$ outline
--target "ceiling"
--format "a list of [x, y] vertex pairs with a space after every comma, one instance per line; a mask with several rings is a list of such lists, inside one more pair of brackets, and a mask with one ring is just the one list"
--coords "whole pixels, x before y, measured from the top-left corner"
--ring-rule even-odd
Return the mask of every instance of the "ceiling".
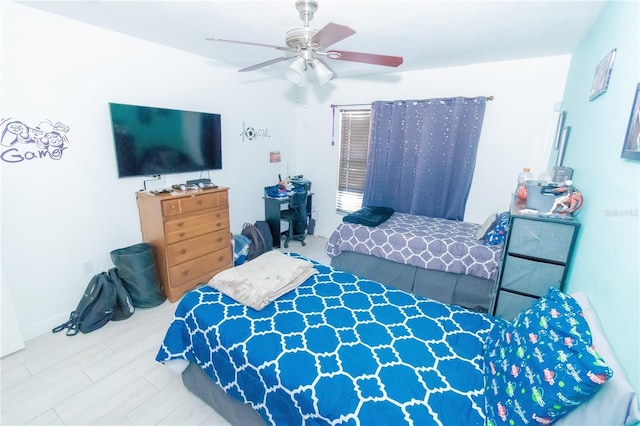
[[[319, 29], [329, 22], [345, 25], [355, 30], [355, 34], [331, 46], [335, 49], [389, 55], [402, 56], [405, 62], [397, 68], [326, 59], [339, 77], [352, 77], [403, 71], [572, 53], [607, 1], [527, 1], [399, 0], [387, 1], [365, 0], [317, 0], [319, 5], [310, 26]], [[285, 46], [285, 32], [304, 25], [292, 0], [132, 1], [99, 0], [81, 1], [46, 1], [16, 1], [16, 2], [87, 23], [195, 54], [228, 64], [239, 69], [282, 56], [283, 52], [273, 48], [209, 41], [204, 38], [211, 37]], [[284, 69], [290, 62], [286, 61], [253, 72], [284, 78]]]

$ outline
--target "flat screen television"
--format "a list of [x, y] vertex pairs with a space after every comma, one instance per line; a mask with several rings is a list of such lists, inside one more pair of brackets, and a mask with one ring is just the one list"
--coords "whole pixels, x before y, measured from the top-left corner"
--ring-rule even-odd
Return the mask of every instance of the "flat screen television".
[[222, 169], [221, 146], [221, 114], [177, 110], [144, 106], [109, 103], [119, 178], [135, 176], [147, 176], [198, 171]]

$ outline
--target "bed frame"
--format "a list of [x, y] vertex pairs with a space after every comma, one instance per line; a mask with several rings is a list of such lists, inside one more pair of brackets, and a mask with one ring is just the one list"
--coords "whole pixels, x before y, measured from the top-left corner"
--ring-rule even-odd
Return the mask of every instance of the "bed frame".
[[[327, 244], [326, 251], [331, 258], [331, 266], [402, 290], [450, 304], [458, 305], [476, 312], [486, 313], [490, 310], [495, 290], [495, 283], [501, 255], [501, 245], [487, 245], [477, 238], [478, 233], [491, 226], [409, 214], [390, 211], [386, 216], [369, 213], [371, 207], [362, 209], [345, 217], [331, 235]], [[377, 218], [376, 222], [366, 222], [369, 217]]]
[[251, 406], [236, 399], [230, 396], [195, 363], [190, 363], [188, 367], [182, 372], [182, 379], [184, 384], [187, 389], [197, 396], [233, 425], [244, 425], [249, 426], [266, 424], [260, 416]]
[[331, 258], [331, 267], [346, 271], [358, 276], [380, 282], [417, 295], [441, 301], [445, 303], [458, 305], [477, 312], [488, 313], [495, 289], [495, 281], [474, 276], [421, 268], [416, 266], [402, 264], [382, 258], [354, 252], [343, 252], [337, 256]]
[[[554, 423], [559, 426], [582, 425], [622, 424], [628, 425], [635, 424], [640, 420], [640, 414], [638, 406], [638, 396], [627, 380], [624, 372], [607, 341], [599, 321], [585, 293], [573, 293], [574, 297], [583, 308], [585, 317], [593, 334], [593, 340], [598, 349], [614, 372], [613, 376], [601, 390], [588, 401]], [[182, 372], [182, 379], [185, 387], [201, 399], [229, 422], [234, 425], [265, 425], [264, 421], [252, 407], [230, 396], [218, 385], [196, 364], [192, 363]]]

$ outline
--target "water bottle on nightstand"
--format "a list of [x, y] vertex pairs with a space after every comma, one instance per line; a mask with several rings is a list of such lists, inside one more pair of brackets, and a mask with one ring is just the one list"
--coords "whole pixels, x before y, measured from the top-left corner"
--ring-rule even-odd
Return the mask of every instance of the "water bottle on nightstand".
[[516, 191], [517, 197], [521, 200], [526, 200], [527, 198], [528, 192], [526, 184], [526, 181], [532, 180], [534, 175], [530, 172], [530, 168], [524, 168], [522, 172], [518, 176], [518, 185]]

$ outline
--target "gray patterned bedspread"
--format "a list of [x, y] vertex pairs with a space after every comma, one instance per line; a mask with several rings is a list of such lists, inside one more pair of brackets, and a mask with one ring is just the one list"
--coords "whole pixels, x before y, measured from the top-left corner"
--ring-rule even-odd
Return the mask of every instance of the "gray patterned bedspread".
[[487, 279], [494, 279], [497, 273], [502, 250], [502, 246], [488, 246], [475, 239], [475, 234], [481, 225], [477, 224], [396, 212], [387, 221], [376, 227], [347, 223], [341, 223], [332, 234], [326, 248], [327, 255], [334, 257], [345, 251], [353, 251], [423, 268], [474, 276]]

